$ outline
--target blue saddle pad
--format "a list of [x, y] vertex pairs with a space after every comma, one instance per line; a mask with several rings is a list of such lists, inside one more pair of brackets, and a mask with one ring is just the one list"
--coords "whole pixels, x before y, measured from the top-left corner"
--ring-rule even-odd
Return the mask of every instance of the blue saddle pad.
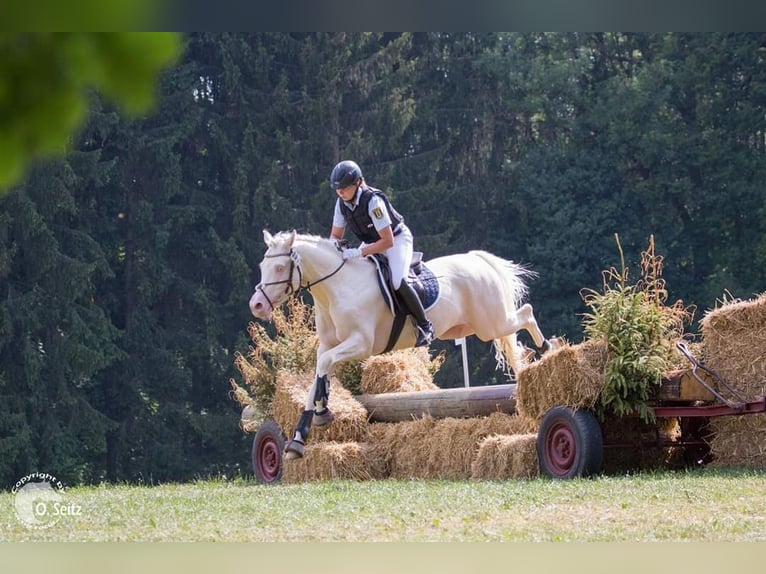
[[[438, 279], [432, 271], [421, 261], [422, 253], [416, 252], [406, 280], [410, 283], [420, 299], [426, 311], [435, 305], [440, 295], [440, 287]], [[396, 299], [390, 283], [390, 270], [387, 259], [383, 256], [376, 254], [367, 258], [375, 264], [377, 269], [378, 281], [382, 296], [394, 316], [401, 306]]]
[[419, 296], [422, 302], [425, 310], [429, 310], [438, 300], [440, 293], [440, 287], [438, 279], [431, 270], [424, 263], [420, 263], [421, 273], [412, 277], [408, 277], [408, 281], [412, 284]]

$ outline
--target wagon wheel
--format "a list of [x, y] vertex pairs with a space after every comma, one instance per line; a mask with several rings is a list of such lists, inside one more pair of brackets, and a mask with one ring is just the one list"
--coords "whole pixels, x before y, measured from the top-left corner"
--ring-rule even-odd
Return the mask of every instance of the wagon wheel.
[[286, 441], [279, 426], [274, 420], [266, 420], [258, 429], [254, 438], [252, 450], [252, 463], [255, 476], [259, 483], [270, 484], [279, 481], [282, 475], [282, 455]]
[[541, 473], [549, 477], [565, 479], [596, 474], [601, 472], [603, 452], [603, 440], [599, 424], [592, 412], [584, 409], [575, 410], [562, 406], [556, 406], [547, 411], [541, 422], [537, 439], [537, 454]]

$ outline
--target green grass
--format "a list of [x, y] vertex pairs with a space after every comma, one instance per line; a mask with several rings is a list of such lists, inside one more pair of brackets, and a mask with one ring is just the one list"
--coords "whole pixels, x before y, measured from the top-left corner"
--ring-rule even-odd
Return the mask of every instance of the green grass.
[[108, 485], [68, 489], [64, 495], [67, 505], [82, 507], [79, 516], [62, 516], [55, 525], [43, 530], [30, 530], [16, 519], [11, 492], [0, 493], [0, 540], [97, 541], [579, 541], [766, 541], [766, 473], [752, 470], [707, 469], [693, 472], [660, 472], [632, 476], [560, 481], [543, 479], [499, 481], [332, 481], [290, 485], [263, 486], [248, 480], [214, 480], [154, 486]]

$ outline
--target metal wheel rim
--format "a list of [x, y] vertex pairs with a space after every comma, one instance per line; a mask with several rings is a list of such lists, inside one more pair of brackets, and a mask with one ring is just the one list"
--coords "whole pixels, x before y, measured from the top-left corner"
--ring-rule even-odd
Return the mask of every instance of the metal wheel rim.
[[270, 482], [274, 480], [278, 477], [280, 466], [280, 450], [276, 440], [270, 438], [266, 438], [258, 445], [256, 461], [264, 479]]
[[556, 424], [550, 431], [547, 436], [547, 440], [546, 457], [549, 468], [559, 476], [564, 476], [571, 470], [574, 465], [577, 453], [575, 436], [571, 428], [563, 424]]

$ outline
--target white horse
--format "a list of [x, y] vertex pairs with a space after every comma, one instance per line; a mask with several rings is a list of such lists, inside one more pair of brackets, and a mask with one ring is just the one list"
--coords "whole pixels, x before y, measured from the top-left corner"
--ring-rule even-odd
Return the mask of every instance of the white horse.
[[[381, 294], [376, 275], [376, 267], [364, 258], [344, 261], [335, 242], [316, 236], [299, 234], [295, 231], [278, 233], [274, 236], [264, 229], [263, 236], [268, 248], [260, 265], [261, 280], [249, 302], [251, 312], [256, 319], [270, 320], [273, 310], [293, 294], [303, 289], [310, 290], [315, 304], [316, 327], [319, 343], [317, 352], [316, 377], [307, 397], [306, 408], [297, 425], [294, 437], [285, 447], [285, 458], [301, 458], [311, 425], [322, 427], [332, 422], [333, 416], [327, 406], [329, 394], [329, 377], [336, 365], [348, 360], [360, 360], [385, 351], [391, 332], [394, 316]], [[426, 313], [439, 339], [455, 339], [474, 334], [481, 340], [494, 342], [500, 364], [516, 373], [524, 366], [524, 348], [516, 341], [516, 333], [522, 329], [528, 331], [537, 347], [545, 352], [558, 342], [554, 339], [548, 341], [539, 329], [530, 304], [520, 304], [528, 292], [523, 277], [535, 275], [526, 268], [483, 251], [471, 252], [441, 257], [425, 263], [438, 279], [440, 292], [438, 299]], [[415, 325], [408, 322], [393, 349], [412, 347], [416, 340]]]

